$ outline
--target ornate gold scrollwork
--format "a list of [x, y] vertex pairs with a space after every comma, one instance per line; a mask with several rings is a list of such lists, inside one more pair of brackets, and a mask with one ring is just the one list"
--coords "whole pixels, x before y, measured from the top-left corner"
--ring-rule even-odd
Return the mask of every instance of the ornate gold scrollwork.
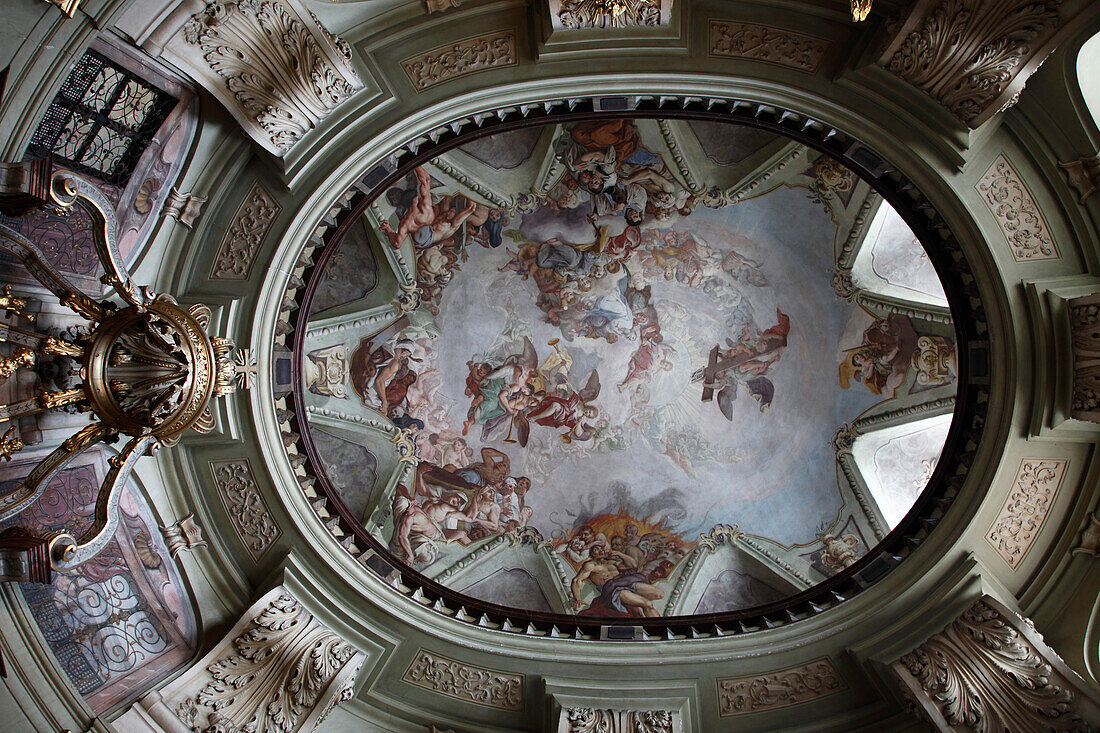
[[[98, 420], [69, 439], [38, 464], [17, 490], [0, 498], [0, 520], [13, 516], [37, 500], [50, 480], [76, 456], [91, 445], [120, 434], [132, 437], [117, 457], [111, 459], [111, 469], [100, 488], [94, 523], [77, 539], [64, 532], [50, 542], [50, 557], [55, 570], [71, 570], [95, 556], [110, 540], [118, 523], [118, 504], [121, 490], [138, 459], [178, 440], [186, 429], [209, 433], [215, 426], [210, 400], [230, 393], [236, 389], [232, 339], [207, 336], [212, 312], [204, 304], [183, 308], [168, 295], [158, 295], [134, 283], [118, 250], [114, 209], [92, 183], [65, 170], [52, 173], [49, 197], [63, 211], [79, 205], [92, 220], [96, 251], [105, 271], [102, 282], [112, 286], [124, 305], [94, 300], [74, 287], [46, 261], [37, 245], [0, 223], [0, 245], [21, 260], [29, 272], [76, 314], [94, 323], [89, 337], [73, 342], [6, 327], [3, 333], [28, 346], [0, 362], [0, 381], [20, 366], [33, 364], [35, 353], [70, 358], [80, 363], [81, 386], [61, 391], [40, 391], [34, 400], [2, 408], [11, 416], [76, 404], [91, 411]], [[5, 290], [0, 299], [0, 309], [22, 313], [27, 303]], [[10, 430], [0, 441], [0, 459], [17, 450]], [[0, 186], [0, 205], [9, 196]]]

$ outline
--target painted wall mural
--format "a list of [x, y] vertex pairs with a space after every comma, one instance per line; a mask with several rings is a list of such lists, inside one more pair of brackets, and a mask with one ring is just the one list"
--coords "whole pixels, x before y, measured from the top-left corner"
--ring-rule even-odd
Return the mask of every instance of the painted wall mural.
[[[869, 526], [838, 473], [836, 431], [862, 416], [953, 394], [957, 377], [951, 325], [869, 308], [839, 297], [832, 284], [842, 222], [845, 235], [863, 197], [852, 193], [864, 183], [842, 164], [776, 135], [732, 127], [730, 150], [705, 145], [721, 137], [714, 124], [605, 118], [562, 125], [535, 126], [457, 149], [416, 168], [370, 206], [362, 225], [414, 278], [421, 306], [380, 324], [365, 310], [311, 320], [304, 347], [303, 397], [317, 429], [343, 420], [348, 431], [380, 420], [409, 433], [417, 465], [392, 477], [364, 465], [376, 485], [343, 489], [358, 508], [369, 494], [363, 525], [400, 561], [446, 584], [524, 608], [606, 617], [723, 611], [772, 601], [832, 575], [868, 551]], [[747, 559], [736, 567], [708, 561], [700, 537], [730, 526], [730, 555]], [[754, 563], [775, 563], [778, 557], [795, 569], [753, 575]], [[672, 599], [694, 597], [692, 609]]]
[[[55, 573], [51, 585], [24, 583], [21, 587], [29, 611], [62, 669], [96, 714], [102, 714], [131, 701], [143, 691], [190, 660], [196, 648], [197, 630], [190, 596], [162, 538], [158, 524], [140, 490], [131, 482], [122, 493], [120, 523], [114, 540], [92, 560], [71, 573]], [[80, 532], [92, 522], [99, 485], [106, 472], [106, 457], [102, 451], [87, 451], [53, 480], [37, 502], [2, 526], [22, 525], [40, 536], [51, 536], [62, 530]], [[10, 491], [33, 466], [34, 460], [13, 462], [4, 468], [2, 489]]]

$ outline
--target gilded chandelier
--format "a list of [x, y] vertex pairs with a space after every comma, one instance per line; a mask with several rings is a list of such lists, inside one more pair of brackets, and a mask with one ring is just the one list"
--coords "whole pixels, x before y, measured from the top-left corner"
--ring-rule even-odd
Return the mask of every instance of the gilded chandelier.
[[[81, 379], [77, 387], [53, 391], [40, 389], [35, 397], [0, 406], [0, 421], [68, 406], [91, 413], [94, 420], [47, 455], [15, 490], [0, 497], [0, 521], [15, 516], [35, 502], [50, 483], [77, 455], [95, 444], [126, 436], [130, 439], [110, 461], [110, 469], [100, 488], [93, 524], [77, 538], [65, 532], [51, 538], [28, 538], [26, 531], [12, 533], [12, 542], [0, 537], [0, 547], [11, 576], [13, 563], [32, 580], [48, 580], [49, 570], [70, 570], [95, 557], [110, 541], [118, 525], [121, 492], [138, 459], [176, 442], [186, 429], [209, 433], [215, 426], [210, 401], [234, 390], [233, 340], [207, 335], [211, 312], [205, 305], [180, 306], [172, 297], [135, 284], [125, 266], [117, 244], [115, 215], [109, 202], [89, 181], [65, 170], [54, 171], [48, 160], [0, 166], [0, 211], [20, 217], [46, 204], [66, 210], [79, 205], [92, 220], [96, 253], [106, 273], [101, 281], [113, 287], [122, 303], [93, 299], [75, 287], [46, 260], [36, 243], [0, 223], [0, 246], [21, 261], [31, 275], [89, 325], [73, 337], [50, 336], [33, 330], [33, 321], [23, 313], [27, 300], [13, 297], [8, 286], [0, 300], [0, 307], [29, 325], [0, 325], [0, 339], [17, 347], [0, 362], [0, 382], [40, 357], [61, 358]], [[0, 450], [6, 458], [23, 447], [10, 428], [3, 437]], [[40, 553], [47, 541], [49, 564], [43, 573]]]

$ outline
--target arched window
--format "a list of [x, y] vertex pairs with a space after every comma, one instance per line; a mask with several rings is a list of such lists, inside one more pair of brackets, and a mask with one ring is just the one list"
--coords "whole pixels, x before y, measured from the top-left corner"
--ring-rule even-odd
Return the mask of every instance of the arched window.
[[1082, 46], [1077, 59], [1077, 74], [1082, 94], [1095, 124], [1100, 128], [1100, 33], [1091, 38]]

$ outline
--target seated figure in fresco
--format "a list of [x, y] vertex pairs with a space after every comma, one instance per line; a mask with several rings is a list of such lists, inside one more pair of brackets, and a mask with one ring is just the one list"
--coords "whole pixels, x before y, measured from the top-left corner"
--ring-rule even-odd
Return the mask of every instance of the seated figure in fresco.
[[918, 347], [918, 335], [908, 317], [904, 315], [892, 314], [871, 324], [864, 332], [861, 346], [847, 350], [847, 355], [839, 368], [839, 384], [844, 389], [850, 388], [852, 380], [864, 383], [873, 394], [892, 398], [905, 380], [912, 357]]
[[[602, 543], [590, 547], [590, 557], [581, 566], [571, 583], [572, 606], [582, 615], [621, 617], [639, 616], [656, 617], [660, 615], [652, 601], [664, 598], [664, 593], [649, 582], [649, 578], [639, 572], [637, 559], [625, 553], [608, 550]], [[600, 593], [585, 610], [581, 597], [585, 581], [591, 581]]]
[[463, 494], [456, 492], [447, 493], [437, 498], [428, 498], [419, 504], [420, 497], [412, 497], [404, 485], [399, 485], [391, 505], [394, 527], [389, 549], [400, 559], [422, 564], [433, 563], [438, 555], [437, 542], [457, 541], [464, 545], [472, 541], [465, 531], [457, 526], [459, 521], [474, 522], [475, 517], [463, 510], [466, 499]]

